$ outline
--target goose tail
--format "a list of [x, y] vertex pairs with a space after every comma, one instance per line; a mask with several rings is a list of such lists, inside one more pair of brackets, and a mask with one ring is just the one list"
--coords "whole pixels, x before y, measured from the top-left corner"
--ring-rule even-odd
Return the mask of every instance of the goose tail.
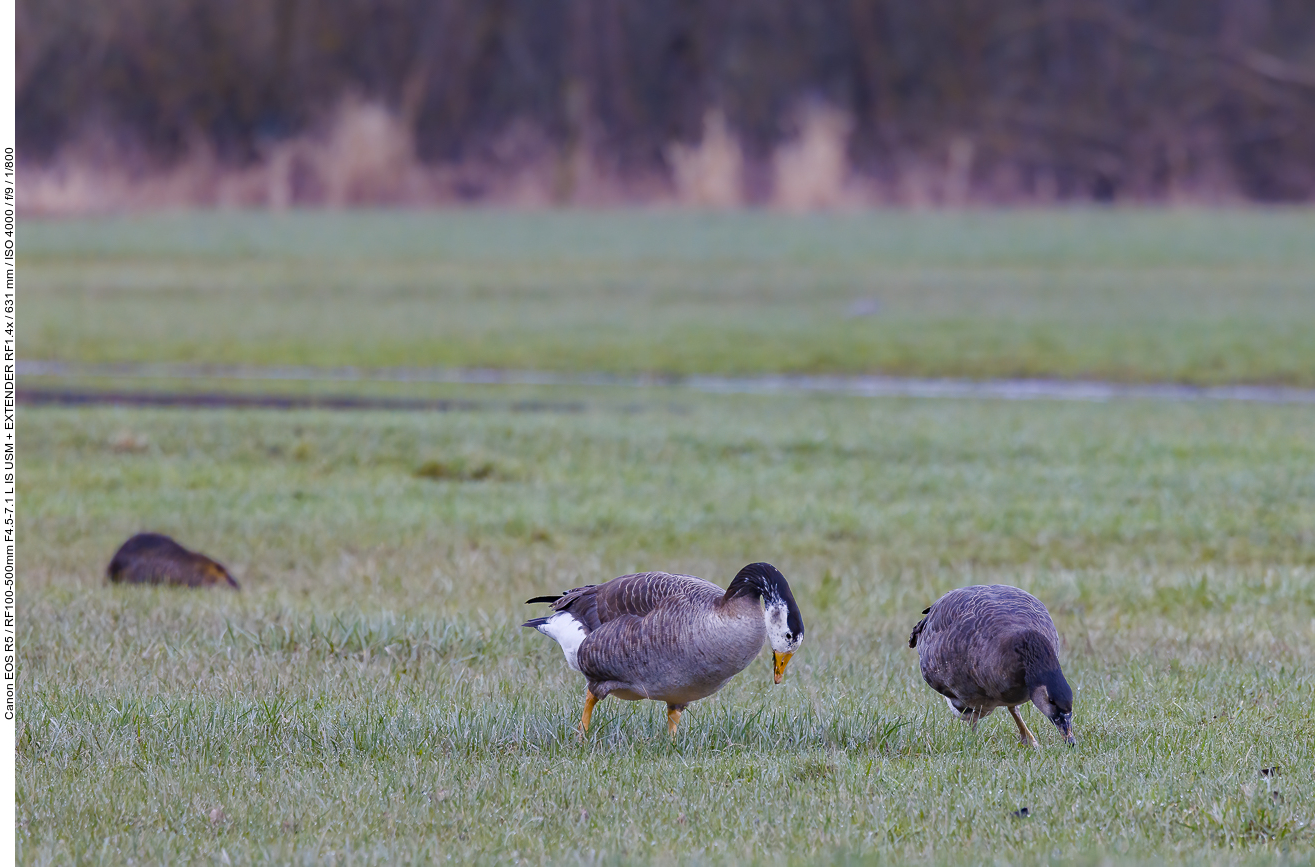
[[551, 638], [559, 644], [569, 666], [576, 671], [580, 671], [577, 654], [581, 644], [587, 636], [589, 632], [582, 623], [568, 612], [557, 612], [547, 617], [536, 618], [526, 622], [523, 626], [532, 627]]
[[931, 605], [921, 613], [925, 616], [914, 627], [910, 636], [908, 646], [916, 649], [918, 640], [926, 625], [927, 621], [927, 616], [931, 610]]

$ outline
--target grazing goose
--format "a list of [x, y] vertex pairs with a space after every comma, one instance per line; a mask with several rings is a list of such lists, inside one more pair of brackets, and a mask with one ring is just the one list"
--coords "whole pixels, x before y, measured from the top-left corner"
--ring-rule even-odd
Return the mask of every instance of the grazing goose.
[[526, 603], [550, 602], [554, 613], [525, 623], [560, 643], [568, 665], [586, 676], [588, 684], [580, 730], [587, 732], [594, 704], [612, 694], [624, 700], [656, 699], [667, 703], [669, 731], [674, 734], [682, 712], [689, 703], [713, 694], [752, 662], [767, 639], [774, 651], [774, 681], [780, 684], [789, 659], [801, 644], [805, 627], [786, 578], [770, 563], [754, 563], [744, 567], [725, 590], [697, 577], [656, 572], [621, 576], [600, 585], [582, 586], [558, 596], [535, 597]]
[[918, 650], [922, 675], [930, 686], [945, 697], [952, 710], [975, 729], [977, 721], [1002, 706], [1007, 707], [1018, 728], [1023, 745], [1039, 745], [1019, 715], [1017, 707], [1029, 700], [1059, 728], [1069, 745], [1075, 744], [1071, 721], [1073, 694], [1062, 672], [1057, 653], [1059, 636], [1047, 609], [1037, 598], [1018, 588], [1005, 585], [969, 586], [951, 591], [923, 611], [924, 617], [913, 629], [908, 645]]
[[219, 586], [237, 590], [240, 586], [223, 565], [202, 554], [190, 551], [166, 535], [154, 533], [141, 533], [130, 538], [117, 550], [107, 568], [107, 576], [110, 582], [196, 587]]

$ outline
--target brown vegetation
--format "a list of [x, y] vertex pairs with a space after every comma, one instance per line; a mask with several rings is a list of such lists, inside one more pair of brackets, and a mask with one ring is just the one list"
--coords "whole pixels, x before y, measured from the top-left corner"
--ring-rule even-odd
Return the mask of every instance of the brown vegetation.
[[17, 86], [22, 193], [28, 210], [75, 211], [181, 203], [281, 207], [486, 201], [527, 204], [675, 201], [709, 208], [768, 203], [795, 209], [869, 203], [944, 204], [1085, 199], [1149, 201], [1308, 200], [1315, 196], [1315, 9], [1308, 0], [822, 0], [804, 4], [530, 0], [19, 0]]

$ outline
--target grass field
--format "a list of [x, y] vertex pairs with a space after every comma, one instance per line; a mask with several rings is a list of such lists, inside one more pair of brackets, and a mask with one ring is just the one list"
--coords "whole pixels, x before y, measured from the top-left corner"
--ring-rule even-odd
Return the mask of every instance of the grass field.
[[885, 373], [922, 376], [1045, 376], [1210, 384], [1244, 382], [1315, 386], [1315, 211], [1234, 213], [1077, 211], [946, 214], [897, 213], [790, 218], [776, 215], [586, 214], [211, 214], [25, 223], [20, 244], [24, 358], [75, 361], [185, 361], [383, 366], [478, 366], [634, 373]]
[[[407, 393], [466, 397], [478, 410], [444, 413], [21, 409], [18, 841], [23, 864], [764, 863], [1312, 863], [1315, 839], [1315, 406], [947, 402], [808, 396], [705, 396], [681, 391], [415, 386]], [[1185, 322], [1158, 339], [1164, 359], [1217, 350], [1223, 332], [1257, 348], [1255, 380], [1311, 381], [1309, 253], [1295, 244], [1309, 215], [1094, 214], [917, 217], [945, 231], [860, 243], [858, 225], [901, 226], [894, 215], [836, 221], [709, 217], [703, 234], [662, 215], [188, 217], [119, 223], [38, 224], [24, 231], [23, 358], [478, 364], [505, 357], [508, 365], [634, 371], [660, 357], [732, 371], [767, 370], [784, 333], [818, 348], [845, 328], [906, 329], [922, 372], [953, 372], [965, 356], [937, 348], [934, 299], [978, 299], [988, 333], [1043, 333], [1101, 356], [1099, 335]], [[527, 597], [650, 567], [690, 572], [724, 584], [747, 561], [774, 561], [793, 583], [808, 637], [778, 688], [766, 654], [715, 697], [691, 706], [673, 743], [660, 707], [607, 700], [583, 743], [574, 734], [584, 686], [549, 639], [520, 627]], [[906, 638], [921, 609], [945, 589], [986, 580], [1023, 585], [1048, 603], [1065, 642], [1065, 670], [1077, 693], [1074, 750], [1029, 707], [1041, 749], [1021, 750], [1008, 717], [992, 716], [970, 734], [922, 682]], [[227, 562], [244, 586], [240, 595], [105, 586], [101, 574], [116, 545], [144, 527], [167, 532]], [[415, 320], [424, 304], [388, 276], [393, 265], [437, 278], [445, 301], [431, 333]], [[1077, 286], [1092, 269], [1120, 301], [1103, 319], [1083, 291], [1024, 292], [1001, 274]], [[761, 340], [703, 346], [696, 334], [736, 323]], [[897, 272], [932, 289], [900, 296], [862, 289]], [[878, 317], [844, 319], [849, 297], [883, 299]], [[710, 291], [681, 307], [677, 284], [703, 273]], [[548, 397], [559, 411], [516, 411], [514, 397]], [[1155, 379], [1166, 371], [1136, 355], [1129, 378]], [[492, 298], [522, 298], [497, 329]], [[327, 236], [353, 225], [359, 254]], [[595, 257], [583, 239], [590, 226], [604, 235]], [[1015, 251], [1005, 265], [993, 260], [996, 239]], [[808, 317], [814, 296], [836, 317]], [[769, 282], [783, 310], [755, 294]], [[521, 240], [500, 250], [494, 227]], [[1274, 309], [1246, 294], [1269, 288]], [[630, 321], [636, 310], [670, 331]], [[1291, 376], [1274, 365], [1291, 349]], [[1033, 297], [1050, 318], [1029, 319]], [[780, 238], [760, 245], [757, 225]]]

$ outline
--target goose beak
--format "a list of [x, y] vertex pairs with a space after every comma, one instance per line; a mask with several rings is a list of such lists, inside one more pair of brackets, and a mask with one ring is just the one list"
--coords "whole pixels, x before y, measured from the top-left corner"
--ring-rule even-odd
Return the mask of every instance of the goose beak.
[[1074, 746], [1077, 742], [1072, 728], [1071, 713], [1065, 713], [1058, 716], [1057, 724], [1066, 742], [1070, 746]]
[[774, 681], [776, 685], [782, 683], [785, 669], [793, 653], [781, 653], [773, 651], [774, 663]]

